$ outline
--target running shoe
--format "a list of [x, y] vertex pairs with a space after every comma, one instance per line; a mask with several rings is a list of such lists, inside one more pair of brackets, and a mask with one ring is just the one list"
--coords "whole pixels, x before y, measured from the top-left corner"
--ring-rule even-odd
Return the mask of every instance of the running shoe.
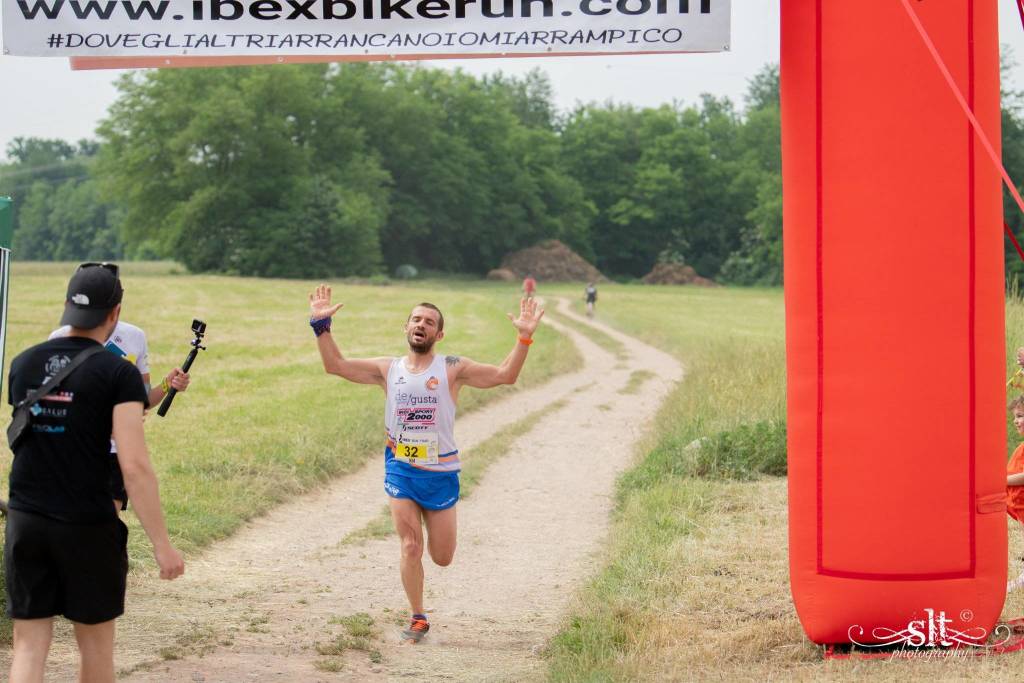
[[408, 641], [416, 643], [420, 642], [429, 631], [430, 625], [428, 621], [416, 618], [412, 619], [409, 627], [402, 632], [403, 638]]

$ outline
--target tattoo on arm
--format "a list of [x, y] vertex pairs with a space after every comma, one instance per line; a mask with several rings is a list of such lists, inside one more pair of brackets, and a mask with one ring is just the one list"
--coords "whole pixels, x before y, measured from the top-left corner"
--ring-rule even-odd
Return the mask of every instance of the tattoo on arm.
[[461, 362], [461, 358], [457, 356], [446, 356], [445, 361], [447, 366], [451, 367], [457, 365]]

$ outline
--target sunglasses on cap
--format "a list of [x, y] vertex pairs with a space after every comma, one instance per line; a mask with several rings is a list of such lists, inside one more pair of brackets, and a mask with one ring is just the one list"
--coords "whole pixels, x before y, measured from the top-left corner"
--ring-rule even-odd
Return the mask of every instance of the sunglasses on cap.
[[119, 279], [119, 267], [117, 264], [104, 262], [86, 262], [80, 264], [76, 269], [76, 273], [84, 269], [98, 267], [104, 268], [112, 273], [114, 277]]
[[111, 307], [120, 302], [123, 294], [123, 288], [120, 281], [119, 274], [119, 267], [117, 264], [105, 262], [86, 262], [81, 264], [76, 268], [75, 275], [85, 270], [95, 268], [102, 268], [111, 274], [115, 280], [114, 285], [104, 306]]

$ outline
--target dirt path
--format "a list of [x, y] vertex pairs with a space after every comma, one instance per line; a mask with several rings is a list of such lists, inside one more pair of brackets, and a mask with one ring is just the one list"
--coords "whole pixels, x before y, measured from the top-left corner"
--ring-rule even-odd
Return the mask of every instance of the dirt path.
[[[623, 343], [626, 352], [621, 359], [556, 321], [550, 323], [571, 337], [586, 358], [583, 369], [460, 418], [456, 438], [469, 459], [476, 444], [541, 407], [563, 401], [512, 444], [508, 454], [490, 467], [471, 497], [459, 504], [460, 545], [453, 566], [440, 569], [425, 559], [427, 608], [434, 626], [427, 640], [415, 647], [400, 645], [397, 634], [407, 612], [398, 574], [398, 545], [394, 537], [343, 546], [338, 541], [376, 517], [386, 502], [379, 459], [374, 457], [362, 470], [256, 520], [189, 563], [187, 577], [169, 584], [141, 576], [129, 587], [128, 612], [120, 622], [116, 663], [129, 681], [236, 681], [391, 680], [521, 681], [543, 677], [540, 648], [555, 631], [573, 591], [593, 572], [608, 525], [614, 479], [633, 459], [633, 447], [682, 370], [672, 357], [615, 331], [572, 314], [565, 301], [558, 302], [559, 313], [594, 326]], [[328, 643], [345, 629], [330, 619], [367, 612], [378, 626], [371, 653], [352, 650], [326, 660], [317, 653], [314, 643]], [[49, 680], [72, 680], [76, 658], [67, 632], [56, 639], [49, 669]], [[638, 393], [621, 393], [635, 371], [652, 373]], [[316, 661], [341, 666], [338, 672], [317, 670]]]

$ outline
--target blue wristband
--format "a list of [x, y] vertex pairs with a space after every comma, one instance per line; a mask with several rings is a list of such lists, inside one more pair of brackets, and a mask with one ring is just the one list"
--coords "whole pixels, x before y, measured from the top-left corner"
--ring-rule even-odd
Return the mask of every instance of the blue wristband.
[[327, 332], [331, 331], [331, 320], [330, 316], [325, 318], [317, 319], [310, 319], [310, 325], [314, 331], [316, 338]]

